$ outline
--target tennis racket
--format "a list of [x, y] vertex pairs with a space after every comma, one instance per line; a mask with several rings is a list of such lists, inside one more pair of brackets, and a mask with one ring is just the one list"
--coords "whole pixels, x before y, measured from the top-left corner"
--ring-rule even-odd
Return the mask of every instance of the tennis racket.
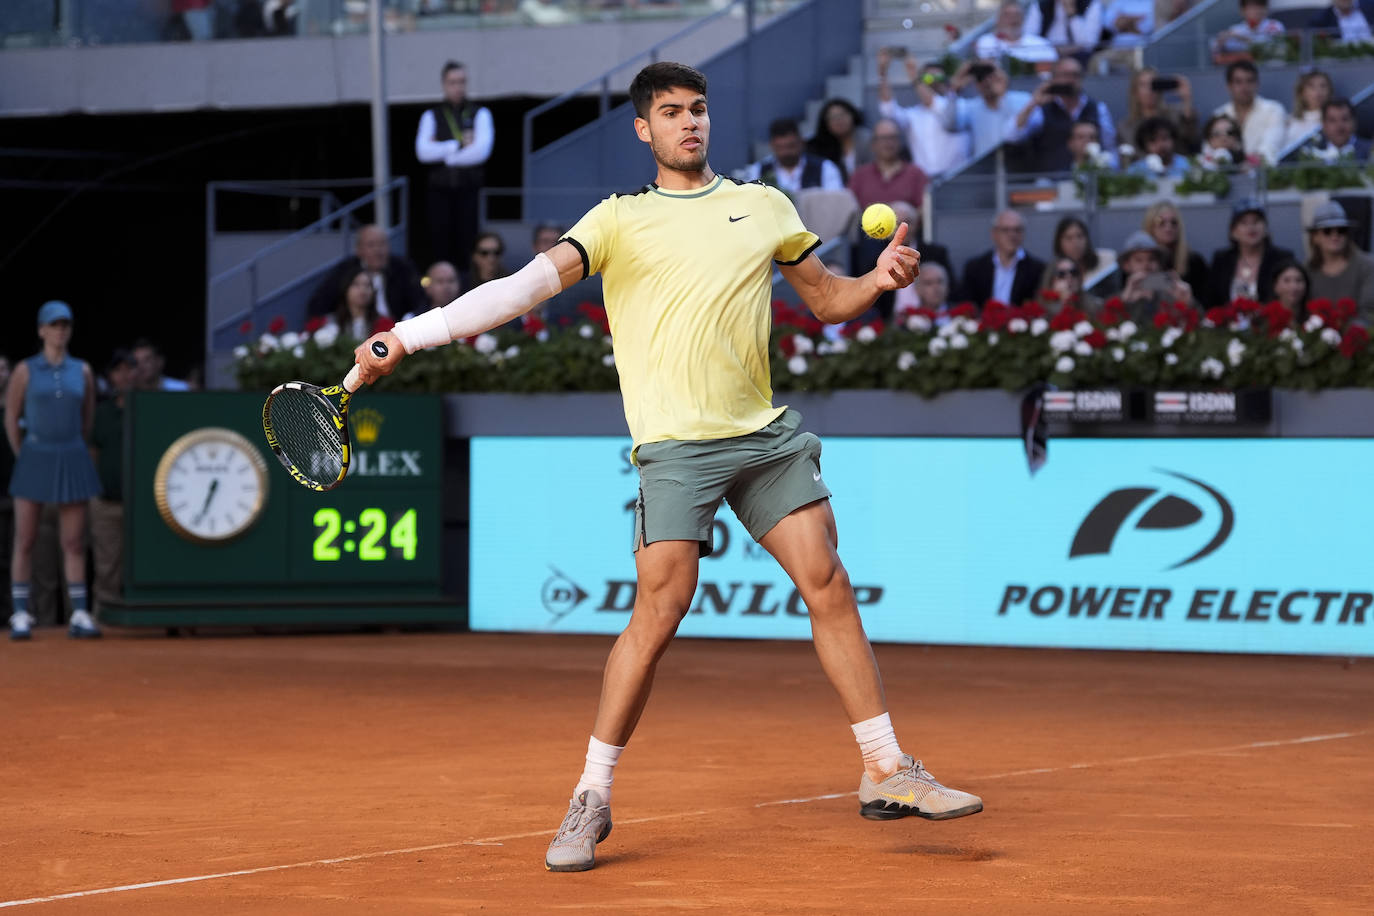
[[[267, 398], [263, 408], [263, 425], [268, 445], [281, 463], [296, 481], [307, 488], [321, 492], [333, 489], [343, 481], [350, 467], [351, 453], [347, 415], [352, 395], [360, 386], [360, 367], [354, 364], [340, 385], [322, 388], [306, 382], [290, 381], [277, 386]], [[372, 353], [383, 360], [388, 354], [388, 347], [379, 339], [371, 344]]]

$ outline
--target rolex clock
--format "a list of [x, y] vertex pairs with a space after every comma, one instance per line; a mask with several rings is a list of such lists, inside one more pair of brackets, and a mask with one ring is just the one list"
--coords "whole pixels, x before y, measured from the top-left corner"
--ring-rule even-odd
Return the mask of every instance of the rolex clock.
[[161, 519], [181, 537], [196, 543], [221, 543], [239, 536], [256, 522], [264, 510], [268, 487], [267, 465], [258, 448], [240, 433], [226, 428], [207, 427], [194, 430], [175, 440], [161, 456], [154, 477], [154, 496]]

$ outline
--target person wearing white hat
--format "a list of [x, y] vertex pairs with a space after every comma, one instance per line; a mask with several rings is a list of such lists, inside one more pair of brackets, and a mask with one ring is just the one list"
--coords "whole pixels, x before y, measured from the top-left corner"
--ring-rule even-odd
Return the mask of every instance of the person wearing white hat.
[[101, 493], [100, 481], [87, 447], [95, 410], [95, 379], [88, 364], [69, 355], [68, 346], [72, 331], [73, 312], [68, 304], [54, 299], [41, 305], [36, 319], [43, 349], [15, 367], [6, 395], [5, 432], [16, 459], [8, 490], [14, 501], [15, 534], [12, 554], [10, 639], [28, 640], [33, 622], [28, 613], [29, 581], [41, 507], [45, 502], [59, 505], [59, 527], [65, 577], [73, 611], [67, 633], [73, 638], [94, 638], [101, 634], [88, 610], [84, 535], [88, 500]]
[[1356, 248], [1351, 237], [1352, 224], [1341, 205], [1335, 201], [1329, 201], [1316, 208], [1312, 222], [1308, 228], [1310, 239], [1310, 256], [1307, 264], [1311, 282], [1311, 299], [1329, 298], [1333, 303], [1343, 298], [1354, 299], [1361, 313], [1368, 317], [1374, 312], [1374, 258]]

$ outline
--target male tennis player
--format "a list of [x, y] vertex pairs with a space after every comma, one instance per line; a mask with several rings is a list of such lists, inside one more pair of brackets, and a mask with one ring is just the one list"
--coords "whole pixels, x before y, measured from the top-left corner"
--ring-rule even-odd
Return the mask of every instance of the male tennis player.
[[836, 553], [837, 531], [818, 463], [822, 446], [815, 435], [798, 432], [798, 412], [772, 405], [769, 365], [770, 279], [774, 262], [817, 317], [835, 324], [866, 312], [881, 292], [908, 286], [918, 272], [919, 252], [902, 245], [909, 228], [903, 223], [871, 272], [857, 279], [831, 274], [813, 253], [820, 240], [803, 226], [791, 202], [775, 188], [716, 176], [707, 161], [710, 127], [704, 74], [681, 64], [660, 61], [641, 70], [630, 86], [638, 138], [649, 145], [657, 166], [657, 180], [634, 194], [610, 196], [587, 213], [558, 244], [513, 275], [480, 286], [446, 306], [400, 323], [377, 336], [391, 352], [379, 360], [366, 341], [356, 352], [364, 382], [390, 372], [405, 354], [498, 327], [592, 273], [602, 272], [617, 369], [640, 477], [633, 543], [639, 585], [632, 617], [610, 652], [583, 774], [545, 860], [549, 871], [581, 871], [594, 867], [595, 846], [610, 833], [612, 772], [646, 705], [657, 664], [689, 609], [697, 584], [699, 558], [709, 553], [713, 518], [722, 498], [790, 576], [808, 607], [817, 655], [844, 708], [863, 755], [859, 813], [870, 819], [961, 817], [983, 810], [979, 797], [942, 786], [897, 744], [881, 682], [846, 571]]

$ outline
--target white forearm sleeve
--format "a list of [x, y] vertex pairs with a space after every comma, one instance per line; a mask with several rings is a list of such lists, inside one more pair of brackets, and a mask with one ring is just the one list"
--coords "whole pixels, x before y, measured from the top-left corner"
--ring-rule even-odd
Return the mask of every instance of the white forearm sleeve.
[[540, 302], [562, 291], [562, 286], [558, 271], [546, 254], [540, 253], [515, 274], [490, 281], [469, 291], [444, 307], [434, 309], [398, 323], [392, 329], [408, 354], [429, 347], [444, 345], [455, 339], [470, 337], [499, 326], [527, 312]]

